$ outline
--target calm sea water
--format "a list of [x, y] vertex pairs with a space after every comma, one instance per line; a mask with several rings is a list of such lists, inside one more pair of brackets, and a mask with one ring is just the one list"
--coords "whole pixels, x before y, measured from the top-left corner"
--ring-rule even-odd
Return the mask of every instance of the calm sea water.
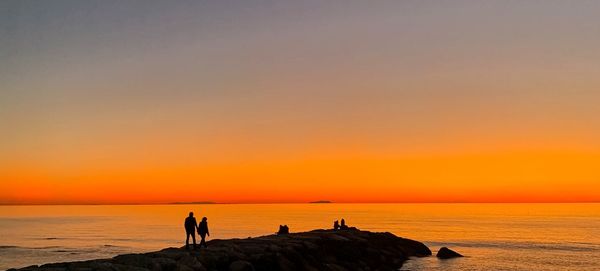
[[230, 205], [159, 205], [127, 206], [0, 206], [0, 269], [52, 262], [80, 260], [111, 257], [122, 253], [151, 251], [171, 246], [181, 246], [184, 240], [183, 221], [189, 211], [194, 211], [198, 217], [208, 216], [212, 238], [224, 238], [258, 236], [275, 232], [280, 224], [288, 224], [292, 231], [303, 231], [318, 228], [329, 228], [335, 219], [345, 218], [349, 225], [372, 231], [389, 231], [397, 235], [421, 241], [428, 245], [434, 252], [441, 246], [448, 246], [469, 257], [450, 260], [439, 260], [434, 257], [409, 260], [401, 270], [600, 270], [600, 204], [254, 204]]

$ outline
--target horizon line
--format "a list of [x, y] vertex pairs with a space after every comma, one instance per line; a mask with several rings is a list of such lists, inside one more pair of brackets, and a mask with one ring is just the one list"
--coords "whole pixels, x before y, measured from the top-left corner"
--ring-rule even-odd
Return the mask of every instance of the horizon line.
[[436, 201], [420, 202], [417, 201], [413, 202], [188, 202], [175, 202], [153, 203], [0, 203], [0, 206], [97, 206], [101, 205], [105, 206], [144, 205], [234, 205], [253, 204], [257, 205], [280, 204], [307, 204], [316, 205], [339, 204], [598, 204], [600, 201], [484, 201], [480, 202], [474, 201]]

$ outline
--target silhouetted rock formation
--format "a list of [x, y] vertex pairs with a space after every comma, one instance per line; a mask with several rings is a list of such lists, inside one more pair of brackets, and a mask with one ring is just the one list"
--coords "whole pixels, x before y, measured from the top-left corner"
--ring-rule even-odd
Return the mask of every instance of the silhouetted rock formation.
[[119, 270], [193, 271], [214, 270], [248, 271], [253, 270], [397, 270], [409, 256], [428, 256], [432, 253], [425, 245], [419, 242], [398, 237], [390, 233], [376, 233], [351, 229], [343, 231], [325, 230], [316, 230], [308, 232], [266, 236], [254, 238], [222, 240], [211, 240], [207, 249], [197, 250], [188, 250], [181, 248], [169, 248], [156, 252], [141, 254], [126, 254], [109, 259], [78, 262], [49, 264], [24, 268], [19, 270], [44, 271], [96, 270], [100, 271]]
[[459, 257], [463, 257], [464, 256], [446, 247], [443, 247], [438, 250], [436, 257], [437, 257], [441, 259], [447, 259]]

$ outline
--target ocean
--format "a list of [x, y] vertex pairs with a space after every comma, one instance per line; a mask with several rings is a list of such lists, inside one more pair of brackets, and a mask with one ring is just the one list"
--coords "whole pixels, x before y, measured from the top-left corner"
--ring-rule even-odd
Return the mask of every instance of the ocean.
[[241, 238], [273, 234], [280, 224], [287, 224], [292, 232], [331, 227], [334, 220], [345, 219], [348, 225], [371, 231], [389, 231], [399, 236], [424, 242], [435, 253], [441, 246], [448, 246], [467, 257], [441, 261], [434, 257], [412, 259], [405, 263], [402, 270], [600, 270], [600, 204], [207, 204], [203, 205], [97, 205], [75, 206], [0, 206], [0, 270], [43, 263], [106, 258], [125, 253], [144, 252], [182, 246], [186, 240], [182, 223], [190, 210], [199, 218], [207, 216], [211, 234], [210, 239]]

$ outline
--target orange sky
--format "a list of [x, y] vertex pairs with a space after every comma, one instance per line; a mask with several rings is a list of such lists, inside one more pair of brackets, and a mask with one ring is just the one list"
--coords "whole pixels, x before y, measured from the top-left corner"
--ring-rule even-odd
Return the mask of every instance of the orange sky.
[[321, 200], [345, 202], [600, 202], [600, 76], [600, 41], [598, 3], [554, 1], [519, 3], [455, 1], [451, 4], [396, 1], [372, 3], [347, 1], [342, 5], [308, 1], [257, 6], [243, 1], [228, 3], [149, 3], [143, 7], [118, 1], [94, 5], [84, 2], [56, 1], [34, 5], [17, 1], [6, 4], [9, 14], [0, 18], [0, 55], [4, 60], [0, 67], [0, 204], [86, 203], [161, 203], [185, 201], [246, 202], [303, 202]]
[[36, 165], [26, 164], [3, 170], [2, 178], [13, 181], [2, 183], [2, 197], [6, 203], [161, 203], [181, 201], [253, 202], [304, 202], [321, 199], [326, 199], [338, 202], [550, 202], [597, 201], [600, 173], [596, 169], [600, 157], [599, 153], [553, 152], [517, 152], [511, 153], [421, 156], [399, 158], [354, 156], [350, 154], [340, 155], [345, 158], [310, 158], [287, 160], [283, 158], [270, 160], [203, 162], [181, 161], [165, 163], [160, 160], [124, 161], [115, 161], [111, 163], [67, 165], [56, 164]]

